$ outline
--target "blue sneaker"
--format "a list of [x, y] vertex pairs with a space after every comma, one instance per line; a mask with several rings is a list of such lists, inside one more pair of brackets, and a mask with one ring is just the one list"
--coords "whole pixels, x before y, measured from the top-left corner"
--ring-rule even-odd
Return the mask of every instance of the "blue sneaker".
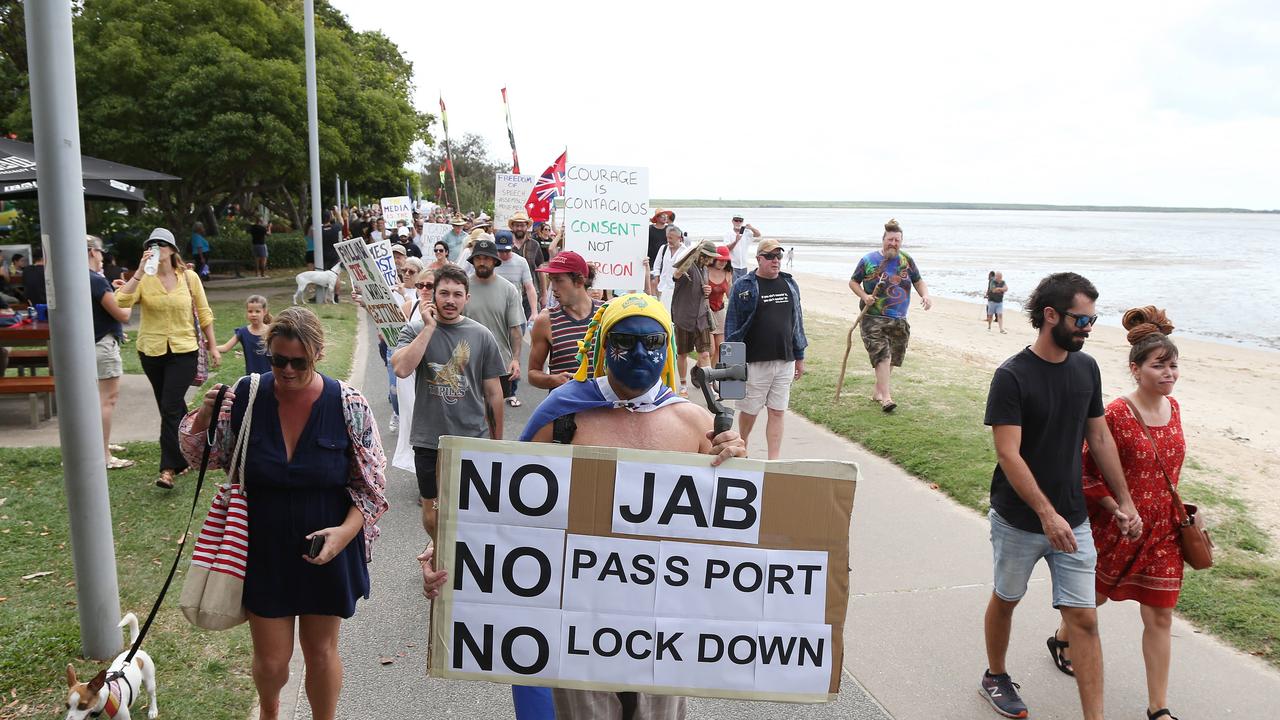
[[1000, 715], [1011, 718], [1028, 718], [1028, 710], [1017, 691], [1020, 686], [1012, 680], [1008, 674], [993, 675], [985, 671], [979, 687], [983, 696]]

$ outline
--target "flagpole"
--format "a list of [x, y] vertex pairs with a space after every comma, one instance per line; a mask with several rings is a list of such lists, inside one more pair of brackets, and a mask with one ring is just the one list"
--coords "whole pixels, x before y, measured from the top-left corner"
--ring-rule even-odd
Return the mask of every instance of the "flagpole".
[[510, 105], [507, 96], [507, 88], [503, 87], [501, 91], [504, 107], [509, 138], [513, 156], [513, 166], [512, 173], [516, 174], [520, 173], [518, 161], [518, 155], [516, 149]]
[[441, 111], [441, 117], [442, 125], [445, 136], [446, 155], [449, 174], [453, 181], [453, 185], [455, 205], [455, 212], [462, 213], [456, 177], [456, 173], [452, 159], [451, 148], [448, 131], [446, 107], [441, 94], [439, 100]]

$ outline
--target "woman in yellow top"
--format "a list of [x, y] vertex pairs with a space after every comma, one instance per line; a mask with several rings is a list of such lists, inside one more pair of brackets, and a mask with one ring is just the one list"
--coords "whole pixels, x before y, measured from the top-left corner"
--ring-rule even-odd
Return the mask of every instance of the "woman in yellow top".
[[221, 362], [213, 327], [213, 315], [198, 275], [187, 268], [180, 255], [173, 234], [165, 228], [155, 228], [145, 243], [141, 262], [129, 281], [116, 289], [116, 302], [124, 309], [140, 303], [142, 314], [136, 344], [142, 366], [151, 384], [161, 418], [161, 449], [160, 474], [155, 483], [161, 488], [172, 489], [175, 476], [189, 467], [179, 448], [178, 427], [187, 410], [185, 395], [197, 370], [198, 348], [192, 308], [196, 310], [201, 332], [205, 335], [210, 364], [215, 367]]

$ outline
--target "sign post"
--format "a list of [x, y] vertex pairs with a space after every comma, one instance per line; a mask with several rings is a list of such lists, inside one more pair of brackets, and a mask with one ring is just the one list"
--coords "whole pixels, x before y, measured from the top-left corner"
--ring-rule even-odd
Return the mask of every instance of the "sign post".
[[831, 701], [839, 692], [848, 591], [849, 529], [858, 466], [832, 461], [731, 460], [713, 468], [708, 455], [444, 437], [440, 447], [441, 484], [438, 559], [451, 578], [432, 606], [429, 669], [431, 676], [580, 689], [812, 703]]
[[565, 248], [580, 253], [588, 263], [596, 266], [595, 288], [621, 290], [639, 290], [645, 286], [645, 271], [643, 263], [647, 255], [649, 205], [648, 168], [573, 164], [567, 165], [565, 208], [566, 237]]

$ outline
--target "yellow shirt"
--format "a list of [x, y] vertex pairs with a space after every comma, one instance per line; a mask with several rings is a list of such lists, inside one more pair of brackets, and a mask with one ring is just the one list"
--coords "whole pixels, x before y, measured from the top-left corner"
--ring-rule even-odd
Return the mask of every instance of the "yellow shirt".
[[115, 291], [118, 306], [126, 308], [139, 304], [143, 311], [135, 346], [141, 354], [154, 357], [163, 355], [167, 352], [182, 353], [198, 350], [192, 316], [193, 293], [201, 327], [208, 328], [213, 324], [213, 316], [198, 274], [184, 269], [185, 278], [180, 276], [174, 290], [166, 290], [158, 276], [144, 275], [134, 292], [127, 292], [122, 288]]

